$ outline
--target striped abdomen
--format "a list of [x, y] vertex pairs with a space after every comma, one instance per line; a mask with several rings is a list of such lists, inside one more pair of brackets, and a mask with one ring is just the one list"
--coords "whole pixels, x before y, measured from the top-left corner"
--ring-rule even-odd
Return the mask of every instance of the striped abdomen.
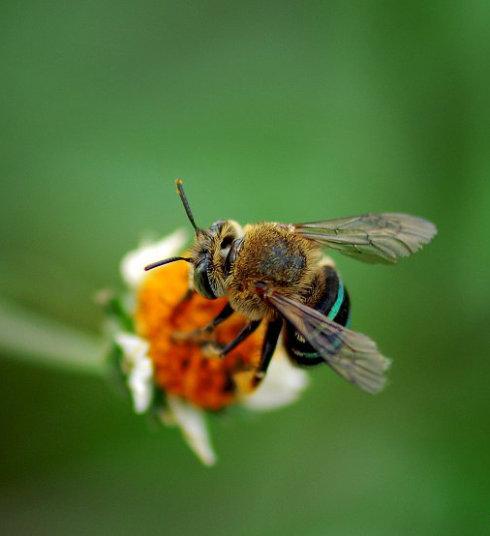
[[[319, 296], [315, 298], [313, 303], [307, 302], [308, 305], [316, 310], [321, 312], [330, 319], [343, 326], [349, 325], [350, 317], [350, 303], [349, 296], [344, 286], [335, 269], [329, 266], [325, 266], [321, 268], [322, 272], [318, 276], [321, 280], [317, 280], [316, 284], [322, 284], [323, 290]], [[308, 366], [318, 364], [325, 361], [315, 350], [295, 329], [290, 323], [285, 321], [284, 338], [285, 347], [292, 360], [299, 364]]]

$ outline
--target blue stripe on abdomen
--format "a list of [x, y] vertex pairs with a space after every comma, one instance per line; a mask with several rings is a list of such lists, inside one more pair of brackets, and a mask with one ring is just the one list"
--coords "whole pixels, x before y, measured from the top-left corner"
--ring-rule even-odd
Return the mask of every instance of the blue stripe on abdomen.
[[[326, 270], [327, 280], [327, 284], [325, 296], [314, 308], [331, 320], [343, 326], [350, 325], [350, 302], [348, 293], [338, 275], [332, 268]], [[310, 366], [323, 362], [324, 360], [320, 355], [294, 328], [291, 324], [286, 324], [285, 336], [286, 348], [289, 354], [294, 361], [301, 365]], [[340, 338], [336, 340], [334, 335], [331, 342], [335, 346], [341, 346]]]
[[334, 303], [327, 314], [326, 315], [329, 319], [334, 320], [337, 315], [344, 300], [344, 286], [340, 278], [339, 279], [339, 283], [336, 301]]

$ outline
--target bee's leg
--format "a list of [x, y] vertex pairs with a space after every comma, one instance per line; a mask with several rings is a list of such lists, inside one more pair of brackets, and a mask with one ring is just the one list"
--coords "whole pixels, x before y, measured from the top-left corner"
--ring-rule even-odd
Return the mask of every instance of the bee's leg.
[[192, 288], [188, 288], [177, 303], [176, 304], [174, 313], [177, 315], [180, 315], [182, 310], [187, 306], [189, 302], [192, 298], [195, 293], [195, 292]]
[[252, 381], [254, 387], [260, 383], [265, 376], [272, 357], [276, 348], [278, 340], [283, 324], [282, 318], [278, 318], [268, 323], [266, 332], [263, 343], [260, 362]]
[[194, 294], [195, 292], [195, 290], [191, 288], [188, 288], [184, 294], [182, 296], [179, 302], [180, 303], [184, 303], [190, 300]]
[[219, 353], [219, 357], [223, 357], [225, 356], [234, 349], [247, 338], [257, 329], [260, 324], [261, 320], [255, 320], [257, 321], [252, 321], [243, 328], [234, 339], [223, 347]]
[[195, 329], [189, 332], [176, 332], [172, 335], [174, 340], [179, 341], [192, 341], [198, 343], [209, 343], [209, 336], [218, 325], [231, 316], [234, 312], [228, 301], [223, 309], [204, 327]]
[[210, 323], [209, 323], [204, 327], [199, 330], [206, 333], [210, 333], [220, 324], [234, 313], [234, 311], [228, 301], [223, 309], [219, 312], [217, 316], [212, 319]]

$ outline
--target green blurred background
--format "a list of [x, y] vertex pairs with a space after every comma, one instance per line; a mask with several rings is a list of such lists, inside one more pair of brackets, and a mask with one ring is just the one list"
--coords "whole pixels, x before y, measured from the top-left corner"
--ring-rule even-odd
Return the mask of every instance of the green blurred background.
[[371, 266], [336, 257], [353, 299], [355, 329], [369, 333], [394, 361], [389, 389], [374, 399], [354, 390], [324, 367], [311, 371], [312, 387], [295, 407], [247, 419], [214, 419], [212, 431], [220, 460], [215, 469], [202, 468], [173, 429], [151, 429], [103, 379], [36, 366], [7, 351], [2, 351], [0, 527], [5, 534], [110, 534], [310, 535], [489, 534], [489, 297], [488, 281], [490, 213], [490, 69], [490, 8], [487, 1], [170, 2], [2, 1], [0, 23], [1, 93], [1, 233], [0, 292], [2, 299], [89, 333], [98, 333], [102, 318], [91, 297], [102, 287], [120, 288], [118, 260], [147, 230], [162, 234], [187, 224], [171, 181], [182, 175], [199, 223], [205, 225], [216, 219], [303, 221], [374, 211], [407, 211], [435, 221], [440, 234], [430, 247], [396, 267]]

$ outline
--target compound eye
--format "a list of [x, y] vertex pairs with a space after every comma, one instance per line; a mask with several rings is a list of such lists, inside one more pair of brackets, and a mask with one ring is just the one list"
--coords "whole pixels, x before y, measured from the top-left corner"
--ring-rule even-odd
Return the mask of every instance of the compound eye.
[[194, 269], [194, 286], [198, 293], [205, 297], [209, 299], [216, 299], [216, 296], [213, 290], [211, 283], [209, 279], [208, 270], [208, 261], [205, 260], [199, 263]]

